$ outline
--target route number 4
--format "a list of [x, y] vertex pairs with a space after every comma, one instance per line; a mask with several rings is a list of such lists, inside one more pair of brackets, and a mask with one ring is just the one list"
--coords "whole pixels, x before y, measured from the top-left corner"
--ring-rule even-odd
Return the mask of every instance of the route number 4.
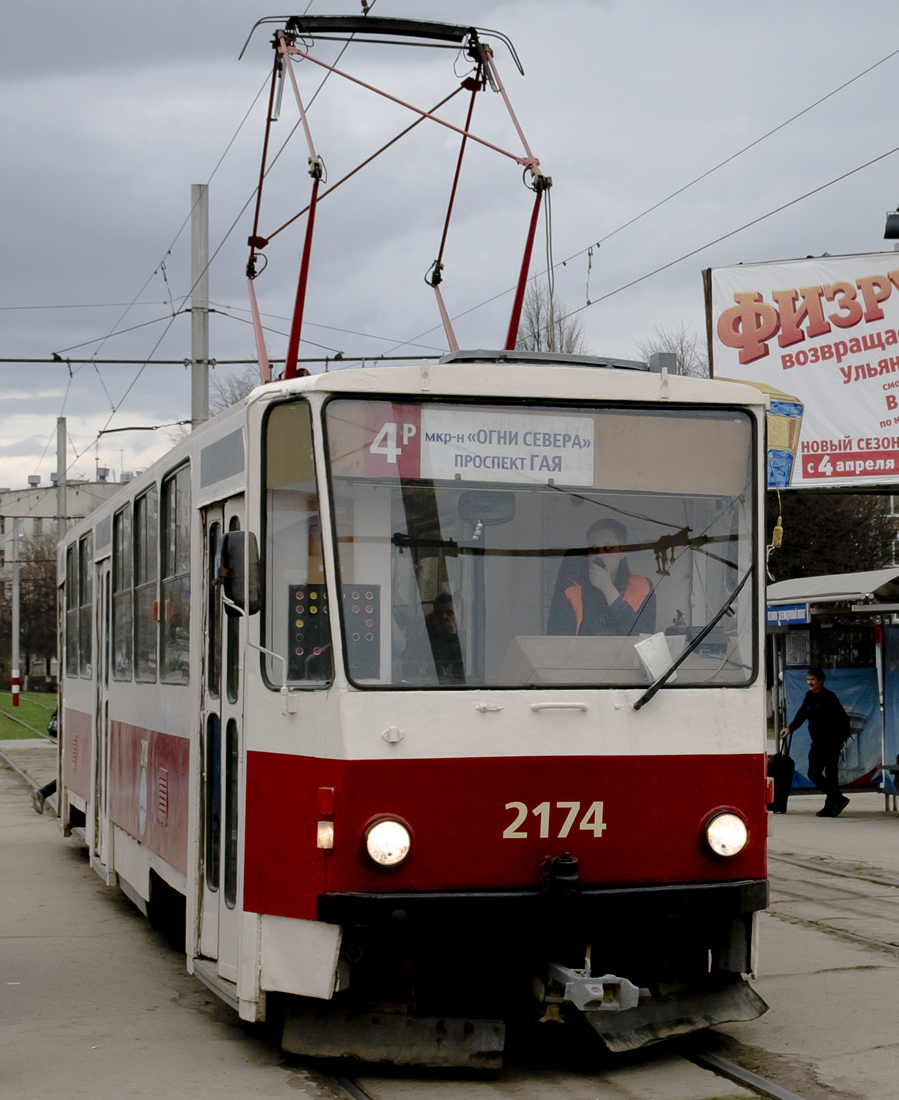
[[[550, 837], [551, 813], [552, 803], [542, 802], [531, 810], [524, 803], [512, 802], [505, 806], [505, 810], [512, 810], [516, 813], [514, 819], [503, 832], [503, 837], [507, 839], [525, 839], [529, 835], [524, 827], [529, 815], [539, 817], [539, 838], [546, 838]], [[603, 802], [593, 802], [580, 819], [578, 830], [592, 833], [594, 837], [599, 838], [606, 827], [603, 821]], [[555, 809], [567, 812], [557, 834], [559, 839], [568, 837], [580, 814], [582, 804], [578, 802], [556, 802]], [[559, 815], [554, 815], [557, 826], [559, 822]]]
[[409, 423], [404, 423], [398, 426], [397, 422], [385, 422], [372, 442], [369, 449], [371, 453], [385, 456], [388, 463], [395, 464], [402, 453], [403, 449], [416, 434], [416, 425]]

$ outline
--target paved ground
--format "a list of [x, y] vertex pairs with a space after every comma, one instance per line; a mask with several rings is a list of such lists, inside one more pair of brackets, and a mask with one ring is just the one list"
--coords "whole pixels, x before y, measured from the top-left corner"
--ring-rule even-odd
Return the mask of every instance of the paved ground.
[[[55, 818], [34, 814], [27, 785], [9, 768], [0, 769], [0, 1093], [25, 1100], [59, 1093], [69, 1100], [167, 1096], [214, 1100], [249, 1097], [346, 1097], [316, 1070], [286, 1063], [260, 1030], [244, 1024], [185, 972], [183, 957], [172, 952], [118, 891], [105, 888], [89, 867], [81, 841], [61, 838]], [[899, 814], [885, 814], [883, 797], [865, 793], [836, 820], [816, 819], [820, 796], [793, 796], [788, 815], [769, 815], [773, 906], [762, 919], [762, 968], [756, 987], [772, 1008], [758, 1021], [719, 1029], [725, 1054], [810, 1100], [894, 1100], [899, 1063], [899, 884], [899, 829]], [[359, 1081], [377, 1100], [478, 1100], [489, 1095], [531, 1100], [550, 1095], [582, 1100], [611, 1097], [629, 1100], [732, 1100], [749, 1094], [692, 1066], [674, 1053], [657, 1052], [647, 1059], [621, 1060], [615, 1068], [598, 1061], [573, 1073], [546, 1067], [512, 1069], [495, 1082], [364, 1076]], [[41, 741], [6, 743], [1, 747], [21, 770], [43, 783], [53, 774], [55, 745]], [[863, 878], [826, 874], [824, 870], [861, 874]]]
[[[305, 1071], [282, 1066], [280, 1055], [185, 971], [183, 957], [173, 952], [118, 890], [107, 889], [88, 866], [86, 850], [78, 838], [62, 839], [55, 818], [35, 814], [28, 789], [16, 773], [0, 766], [0, 1096], [28, 1100], [56, 1096], [72, 1100], [119, 1100], [128, 1097], [169, 1097], [173, 1100], [244, 1100], [248, 1097], [328, 1097]], [[19, 741], [10, 753], [18, 766], [47, 781], [46, 760], [52, 761], [56, 747]]]
[[753, 985], [771, 1006], [767, 1014], [755, 1022], [719, 1028], [744, 1045], [770, 1054], [758, 1058], [759, 1070], [806, 1097], [851, 1097], [860, 1100], [892, 1100], [896, 1096], [899, 1061], [899, 814], [884, 812], [884, 797], [871, 793], [851, 796], [851, 804], [837, 820], [815, 817], [824, 800], [818, 793], [791, 797], [786, 815], [769, 815], [771, 907], [762, 919], [761, 975]]

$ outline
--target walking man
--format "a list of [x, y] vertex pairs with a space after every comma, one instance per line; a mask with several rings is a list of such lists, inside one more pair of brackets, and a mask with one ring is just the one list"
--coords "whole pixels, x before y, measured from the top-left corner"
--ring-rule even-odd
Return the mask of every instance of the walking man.
[[808, 690], [800, 707], [791, 723], [780, 732], [784, 739], [807, 720], [811, 742], [809, 757], [808, 778], [825, 793], [825, 806], [815, 815], [821, 817], [837, 817], [849, 803], [849, 799], [840, 793], [838, 769], [841, 747], [849, 731], [849, 718], [835, 693], [824, 687], [825, 673], [821, 668], [809, 668], [807, 675]]

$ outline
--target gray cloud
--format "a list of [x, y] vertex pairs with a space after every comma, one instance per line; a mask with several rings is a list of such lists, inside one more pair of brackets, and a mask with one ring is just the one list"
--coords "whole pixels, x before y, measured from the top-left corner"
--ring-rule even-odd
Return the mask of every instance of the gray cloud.
[[[884, 210], [897, 204], [895, 156], [619, 294], [616, 289], [890, 149], [896, 141], [890, 111], [899, 57], [889, 61], [734, 161], [618, 233], [620, 226], [889, 53], [899, 16], [893, 2], [870, 0], [851, 8], [802, 0], [788, 7], [769, 0], [744, 8], [703, 0], [624, 3], [455, 0], [449, 18], [498, 28], [511, 35], [527, 71], [522, 80], [501, 47], [496, 57], [528, 141], [552, 177], [554, 251], [558, 294], [573, 308], [596, 302], [580, 315], [595, 351], [627, 357], [656, 326], [684, 323], [703, 331], [701, 268], [743, 261], [880, 249]], [[36, 358], [80, 344], [70, 357], [183, 359], [190, 351], [190, 317], [170, 315], [189, 290], [189, 232], [176, 235], [189, 211], [190, 184], [207, 180], [271, 69], [269, 31], [257, 33], [243, 62], [236, 58], [257, 13], [236, 2], [161, 0], [151, 10], [133, 0], [37, 2], [6, 12], [0, 44], [0, 125], [4, 134], [0, 355]], [[306, 334], [312, 342], [350, 354], [377, 354], [405, 341], [445, 347], [432, 294], [421, 279], [436, 254], [457, 147], [455, 135], [424, 124], [391, 154], [322, 203], [317, 223]], [[114, 367], [0, 365], [0, 484], [23, 484], [27, 474], [55, 469], [54, 450], [38, 461], [61, 413], [67, 415], [75, 451], [85, 453], [77, 472], [143, 465], [168, 444], [163, 431], [95, 437], [118, 405], [111, 426], [170, 422], [189, 415], [189, 377], [182, 366], [147, 366], [136, 380], [140, 364]], [[515, 163], [472, 148], [454, 213], [443, 291], [463, 345], [499, 344], [505, 332], [510, 296], [480, 305], [515, 282], [531, 200]], [[211, 298], [246, 318], [245, 266], [252, 209], [237, 217], [256, 184], [264, 110], [261, 99], [211, 183], [211, 243], [220, 249], [211, 269]], [[375, 102], [332, 77], [309, 114], [332, 183], [410, 120], [403, 111]], [[454, 86], [453, 55], [350, 47], [341, 64], [429, 105]], [[273, 241], [257, 289], [263, 311], [288, 316], [292, 307], [303, 231], [300, 224]], [[265, 233], [304, 205], [309, 191], [302, 135], [297, 132], [266, 184]], [[253, 356], [251, 327], [223, 314], [211, 320], [212, 354], [220, 360]], [[496, 96], [487, 93], [477, 107], [475, 128], [511, 149], [518, 144]], [[377, 0], [376, 15], [420, 16], [423, 6], [410, 0]], [[287, 95], [273, 145], [278, 148], [297, 117]], [[321, 78], [304, 62], [297, 73], [308, 99]], [[357, 0], [339, 0], [310, 10], [357, 13]], [[605, 237], [588, 273], [584, 249]], [[282, 356], [287, 339], [271, 335], [271, 352]], [[271, 319], [270, 326], [286, 333], [290, 322]], [[542, 245], [531, 270], [546, 266]], [[165, 318], [117, 336], [110, 332]]]

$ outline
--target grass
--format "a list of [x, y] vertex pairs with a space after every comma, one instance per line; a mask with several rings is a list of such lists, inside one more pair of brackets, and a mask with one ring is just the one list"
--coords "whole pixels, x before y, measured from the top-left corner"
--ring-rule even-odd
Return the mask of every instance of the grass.
[[18, 707], [13, 708], [11, 691], [0, 691], [0, 740], [31, 738], [46, 733], [49, 720], [56, 707], [56, 696], [52, 694], [31, 692], [20, 694], [20, 703]]

